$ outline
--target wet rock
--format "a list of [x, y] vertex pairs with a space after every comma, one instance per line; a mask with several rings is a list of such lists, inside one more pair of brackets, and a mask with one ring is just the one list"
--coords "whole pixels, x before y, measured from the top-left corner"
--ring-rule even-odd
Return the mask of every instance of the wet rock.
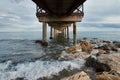
[[68, 70], [64, 69], [57, 74], [58, 75], [53, 75], [49, 77], [43, 77], [36, 80], [60, 80], [64, 78], [66, 78], [76, 73], [80, 72], [81, 71], [77, 69], [69, 70], [71, 69]]
[[113, 41], [113, 44], [118, 48], [120, 48], [120, 42], [116, 41]]
[[61, 79], [62, 80], [91, 80], [89, 76], [83, 71], [82, 72], [75, 74], [67, 78]]
[[87, 55], [83, 54], [73, 54], [68, 56], [70, 57], [68, 58], [74, 59], [78, 58], [83, 59], [85, 59], [89, 57], [90, 55], [85, 54]]
[[99, 53], [99, 50], [97, 49], [93, 49], [90, 54], [95, 54]]
[[83, 40], [87, 40], [87, 37], [84, 37]]
[[96, 74], [95, 79], [96, 80], [120, 80], [120, 76], [116, 75], [117, 74], [112, 74], [108, 72], [102, 72], [104, 73]]
[[118, 72], [120, 72], [120, 54], [118, 53], [114, 54], [102, 54], [100, 55], [96, 58], [90, 56], [90, 57], [86, 59], [86, 66], [90, 67], [94, 67], [96, 70], [96, 72], [100, 72], [114, 70]]
[[97, 47], [99, 48], [98, 49], [106, 51], [106, 53], [110, 53], [110, 51], [116, 51], [117, 53], [118, 50], [116, 46], [112, 44], [106, 44], [102, 46]]
[[98, 49], [109, 50], [110, 50], [110, 46], [107, 45], [107, 44], [103, 44], [105, 45], [98, 47]]
[[70, 52], [74, 53], [78, 51], [81, 51], [81, 46], [71, 46], [65, 50], [67, 51], [65, 52]]
[[83, 71], [87, 73], [91, 80], [95, 80], [94, 79], [96, 73], [94, 69], [95, 68], [83, 66], [81, 69]]
[[96, 71], [97, 72], [110, 71], [111, 70], [110, 66], [104, 63], [98, 61], [96, 57], [91, 56], [87, 58], [86, 61], [85, 65], [88, 67], [93, 67]]
[[117, 52], [118, 51], [117, 47], [111, 44], [108, 44], [108, 45], [112, 51], [116, 51]]
[[99, 52], [97, 53], [102, 54], [106, 54], [110, 52], [102, 49], [99, 49]]
[[110, 55], [106, 54], [100, 54], [102, 55], [98, 56], [97, 60], [100, 64], [101, 63], [105, 64], [109, 66], [111, 70], [114, 70], [120, 72], [120, 54], [118, 53], [114, 53], [116, 54], [108, 54]]
[[80, 45], [82, 49], [82, 51], [84, 51], [88, 53], [91, 53], [93, 47], [92, 44], [86, 41], [82, 41], [80, 44]]
[[53, 39], [53, 37], [50, 37], [50, 39]]
[[15, 79], [10, 79], [13, 80], [24, 80], [24, 78], [21, 78], [19, 77]]
[[47, 47], [48, 45], [48, 43], [41, 40], [36, 40], [35, 43], [38, 43], [42, 45], [43, 46]]
[[42, 43], [42, 40], [36, 40], [35, 43]]
[[109, 41], [104, 40], [101, 42], [106, 43], [112, 43]]

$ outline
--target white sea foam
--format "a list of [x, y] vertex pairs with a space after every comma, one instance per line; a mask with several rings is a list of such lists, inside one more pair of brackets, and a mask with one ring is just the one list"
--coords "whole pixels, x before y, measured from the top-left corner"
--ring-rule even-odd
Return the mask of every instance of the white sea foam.
[[71, 70], [76, 68], [80, 69], [79, 68], [84, 65], [85, 61], [80, 59], [75, 59], [77, 60], [65, 61], [40, 61], [25, 63], [19, 64], [15, 66], [14, 67], [11, 63], [13, 62], [9, 61], [5, 63], [0, 63], [0, 80], [7, 80], [14, 79], [18, 77], [24, 77], [29, 80], [35, 80], [41, 77], [47, 77], [45, 76], [50, 77], [52, 75], [56, 75], [61, 71], [64, 69], [66, 69], [70, 68]]

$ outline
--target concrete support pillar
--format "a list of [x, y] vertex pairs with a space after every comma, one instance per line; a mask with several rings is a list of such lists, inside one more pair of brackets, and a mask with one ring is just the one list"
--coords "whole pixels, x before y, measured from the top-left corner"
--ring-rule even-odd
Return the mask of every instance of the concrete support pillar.
[[52, 35], [53, 31], [53, 29], [54, 28], [50, 27], [50, 39], [53, 39]]
[[43, 22], [42, 30], [43, 28], [42, 37], [42, 41], [45, 42], [46, 42], [47, 38], [47, 26], [46, 22]]
[[69, 39], [69, 27], [67, 27], [67, 39]]
[[56, 41], [57, 37], [57, 31], [54, 27], [54, 38]]
[[76, 32], [76, 23], [74, 21], [73, 26], [73, 37], [74, 45], [78, 44], [77, 43]]
[[64, 30], [64, 36], [66, 39], [66, 27]]

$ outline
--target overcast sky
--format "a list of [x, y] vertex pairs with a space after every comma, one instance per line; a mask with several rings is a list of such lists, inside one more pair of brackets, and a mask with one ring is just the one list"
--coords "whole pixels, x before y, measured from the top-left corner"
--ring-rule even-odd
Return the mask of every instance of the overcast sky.
[[[77, 27], [79, 31], [107, 31], [105, 30], [112, 31], [120, 31], [120, 0], [87, 0], [84, 5], [85, 5], [85, 15], [81, 23], [77, 23]], [[0, 0], [0, 32], [3, 31], [40, 31], [41, 29], [41, 23], [39, 23], [35, 15], [36, 7], [32, 0]]]

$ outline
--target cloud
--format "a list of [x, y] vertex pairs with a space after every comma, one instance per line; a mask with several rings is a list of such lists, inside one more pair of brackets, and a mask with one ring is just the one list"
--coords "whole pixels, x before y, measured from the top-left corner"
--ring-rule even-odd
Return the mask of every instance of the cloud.
[[19, 3], [25, 0], [9, 0], [13, 3], [13, 2], [17, 3]]
[[120, 5], [118, 4], [120, 4], [120, 0], [110, 0], [112, 1], [108, 0], [87, 0], [85, 4], [85, 17], [84, 15], [85, 20], [84, 18], [83, 21], [88, 22], [101, 22], [105, 21], [106, 22], [105, 20], [109, 21], [106, 19], [110, 17], [115, 17], [114, 19], [114, 22], [118, 22], [115, 18], [117, 18], [119, 15], [120, 17], [120, 10], [119, 9]]
[[[77, 27], [79, 31], [92, 31], [109, 30], [107, 31], [114, 30], [120, 30], [120, 9], [119, 11], [120, 5], [120, 0], [87, 0], [85, 3], [85, 15], [82, 21], [83, 22], [77, 23]], [[37, 20], [35, 13], [36, 13], [36, 5], [31, 1], [33, 0], [1, 0], [0, 3], [0, 31], [4, 31], [8, 30], [13, 31], [22, 31], [36, 30], [36, 31], [41, 29], [42, 28], [42, 24], [38, 22], [38, 18]], [[72, 30], [72, 26], [70, 29]]]

